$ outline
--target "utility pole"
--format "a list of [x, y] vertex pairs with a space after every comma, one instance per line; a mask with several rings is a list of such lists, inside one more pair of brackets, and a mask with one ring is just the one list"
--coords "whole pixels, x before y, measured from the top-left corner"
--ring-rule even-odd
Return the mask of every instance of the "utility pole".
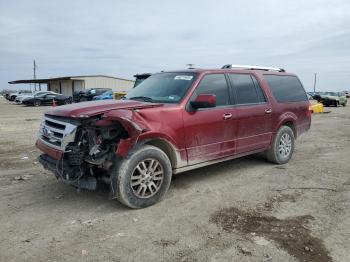
[[[37, 67], [35, 59], [34, 58], [33, 71], [34, 76], [33, 74], [34, 80], [36, 80], [36, 71]], [[36, 91], [36, 83], [34, 83], [34, 91]], [[39, 84], [39, 88], [41, 92], [41, 88]]]
[[314, 73], [314, 90], [312, 91], [316, 92], [316, 87], [317, 77], [317, 73]]

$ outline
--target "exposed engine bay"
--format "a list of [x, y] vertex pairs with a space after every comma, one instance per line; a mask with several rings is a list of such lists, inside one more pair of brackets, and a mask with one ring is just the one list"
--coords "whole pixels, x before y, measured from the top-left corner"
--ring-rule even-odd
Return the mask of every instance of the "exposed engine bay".
[[[115, 121], [106, 123], [100, 116], [83, 120], [75, 120], [50, 116], [45, 116], [41, 128], [39, 135], [41, 140], [47, 144], [61, 148], [63, 153], [61, 159], [57, 160], [45, 154], [40, 156], [40, 161], [44, 167], [54, 172], [57, 178], [78, 188], [88, 189], [92, 190], [96, 189], [98, 179], [109, 181], [110, 177], [110, 171], [115, 160], [115, 154], [116, 148], [120, 140], [128, 138], [128, 134], [125, 130], [122, 125]], [[69, 126], [74, 126], [66, 133]]]

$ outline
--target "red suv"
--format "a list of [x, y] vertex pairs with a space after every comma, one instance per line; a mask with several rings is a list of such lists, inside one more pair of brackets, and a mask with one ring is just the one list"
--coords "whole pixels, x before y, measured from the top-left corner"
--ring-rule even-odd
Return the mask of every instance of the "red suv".
[[288, 162], [292, 156], [295, 145], [295, 139], [310, 128], [311, 116], [307, 95], [300, 81], [296, 76], [278, 68], [227, 65], [220, 69], [196, 69], [158, 73], [154, 74], [128, 93], [125, 100], [92, 101], [53, 108], [44, 115], [36, 145], [44, 153], [39, 158], [44, 167], [52, 171], [59, 179], [78, 188], [95, 189], [99, 178], [110, 183], [112, 197], [132, 208], [143, 208], [154, 204], [162, 199], [169, 188], [172, 175], [185, 171], [259, 152], [265, 152], [267, 159], [275, 164], [283, 164]]

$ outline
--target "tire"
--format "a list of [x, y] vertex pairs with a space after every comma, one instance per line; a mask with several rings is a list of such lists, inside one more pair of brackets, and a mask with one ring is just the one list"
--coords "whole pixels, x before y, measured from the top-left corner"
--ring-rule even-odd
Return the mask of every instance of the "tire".
[[338, 101], [335, 101], [334, 106], [337, 107], [338, 107], [339, 103]]
[[270, 149], [267, 150], [265, 154], [268, 161], [278, 164], [284, 164], [288, 162], [291, 158], [293, 154], [295, 146], [295, 139], [294, 134], [292, 130], [289, 126], [282, 126], [278, 131], [274, 139]]
[[343, 107], [346, 107], [347, 103], [348, 102], [344, 102]]
[[41, 101], [39, 100], [35, 100], [33, 103], [33, 105], [37, 107], [41, 105]]
[[172, 170], [170, 161], [165, 153], [157, 147], [146, 145], [137, 149], [124, 159], [114, 168], [112, 172], [116, 172], [116, 198], [123, 204], [131, 208], [144, 208], [155, 204], [163, 199], [171, 183]]

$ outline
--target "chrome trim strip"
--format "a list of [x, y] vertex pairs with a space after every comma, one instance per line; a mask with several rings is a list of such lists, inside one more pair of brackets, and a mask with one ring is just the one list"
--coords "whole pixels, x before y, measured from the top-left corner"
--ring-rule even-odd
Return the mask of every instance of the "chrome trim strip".
[[241, 157], [257, 153], [262, 152], [266, 150], [266, 148], [262, 148], [264, 149], [260, 149], [247, 152], [239, 154], [232, 155], [230, 156], [212, 160], [207, 161], [199, 163], [193, 165], [187, 166], [182, 167], [173, 169], [173, 174], [175, 175], [184, 172], [199, 168], [214, 164], [226, 161], [235, 159]]
[[47, 142], [48, 141], [43, 140], [40, 136], [38, 139], [44, 144], [48, 146], [49, 147], [56, 148], [54, 149], [61, 150], [61, 147], [57, 146]]

